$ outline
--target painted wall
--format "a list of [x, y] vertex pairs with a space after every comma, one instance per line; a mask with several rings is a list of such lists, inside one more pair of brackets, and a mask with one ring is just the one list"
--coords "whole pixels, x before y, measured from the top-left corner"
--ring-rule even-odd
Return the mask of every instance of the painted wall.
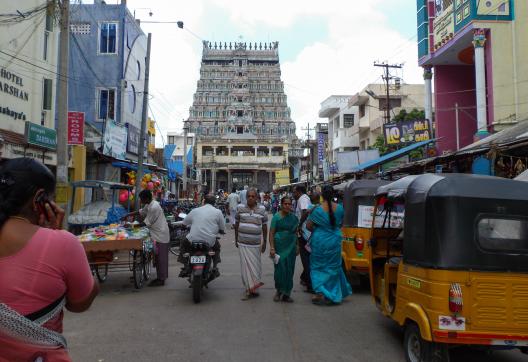
[[[55, 128], [56, 79], [58, 56], [58, 42], [59, 28], [57, 24], [53, 23], [52, 29], [49, 33], [47, 51], [47, 59], [44, 59], [44, 43], [46, 20], [46, 12], [45, 8], [32, 17], [9, 25], [3, 24], [0, 28], [0, 50], [5, 53], [0, 53], [0, 81], [3, 89], [14, 87], [18, 93], [27, 94], [27, 99], [15, 96], [13, 92], [0, 91], [0, 128], [23, 134], [26, 120], [50, 128]], [[0, 1], [0, 14], [17, 14], [17, 10], [24, 12], [42, 6], [43, 0], [20, 0], [16, 1]], [[52, 80], [51, 110], [43, 110], [43, 86], [45, 78]], [[7, 108], [18, 115], [7, 114]], [[17, 80], [4, 72], [11, 74], [19, 78]], [[17, 56], [14, 59], [11, 55]]]
[[474, 66], [452, 65], [447, 65], [443, 66], [436, 66], [434, 70], [435, 102], [436, 137], [441, 139], [437, 142], [437, 146], [440, 152], [449, 150], [453, 151], [456, 150], [456, 131], [455, 104], [462, 108], [459, 112], [459, 123], [460, 147], [463, 147], [473, 142], [473, 137], [476, 132], [475, 85], [475, 73]]
[[[90, 30], [89, 34], [70, 33], [70, 76], [78, 80], [70, 83], [69, 92], [69, 106], [70, 110], [85, 112], [86, 121], [93, 123], [99, 130], [103, 129], [103, 122], [98, 119], [97, 109], [98, 107], [97, 88], [116, 88], [116, 97], [115, 120], [121, 123], [129, 123], [139, 128], [141, 123], [142, 105], [143, 100], [142, 96], [144, 80], [144, 70], [146, 50], [146, 37], [124, 5], [92, 4], [72, 5], [71, 18], [72, 26], [90, 23]], [[117, 54], [102, 54], [98, 53], [100, 23], [111, 21], [118, 22], [117, 39]]]

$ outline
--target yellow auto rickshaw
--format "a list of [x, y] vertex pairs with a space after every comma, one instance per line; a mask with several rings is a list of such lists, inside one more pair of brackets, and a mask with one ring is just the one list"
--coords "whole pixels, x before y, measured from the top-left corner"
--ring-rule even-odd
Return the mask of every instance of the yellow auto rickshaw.
[[343, 206], [345, 211], [342, 230], [343, 236], [342, 251], [343, 263], [343, 267], [349, 281], [353, 285], [368, 284], [368, 279], [370, 255], [370, 248], [367, 241], [371, 238], [371, 227], [375, 201], [375, 197], [378, 187], [388, 184], [388, 181], [380, 180], [356, 180], [348, 183], [344, 189], [344, 197]]
[[404, 348], [407, 361], [420, 362], [433, 362], [450, 361], [450, 347], [464, 345], [479, 345], [488, 348], [518, 348], [526, 354], [528, 342], [528, 183], [493, 177], [462, 174], [425, 174], [401, 179], [378, 189], [373, 225], [380, 221], [382, 226], [372, 228], [370, 263], [371, 293], [376, 304], [382, 312], [405, 328]]

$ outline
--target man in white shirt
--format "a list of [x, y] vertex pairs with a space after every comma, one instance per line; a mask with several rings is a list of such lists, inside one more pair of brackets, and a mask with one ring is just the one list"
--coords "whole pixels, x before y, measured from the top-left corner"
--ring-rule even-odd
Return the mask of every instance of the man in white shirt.
[[[189, 234], [187, 236], [188, 243], [183, 242], [180, 252], [183, 253], [190, 249], [191, 243], [200, 241], [208, 243], [211, 248], [215, 251], [215, 255], [213, 259], [213, 268], [216, 269], [217, 265], [220, 261], [220, 245], [216, 239], [219, 233], [225, 233], [225, 220], [221, 211], [214, 207], [216, 200], [215, 195], [206, 195], [204, 199], [204, 206], [192, 210], [183, 220], [183, 224], [191, 227]], [[183, 276], [189, 271], [184, 269], [180, 275]]]
[[248, 204], [247, 203], [247, 192], [248, 186], [244, 186], [244, 188], [240, 193], [240, 203], [244, 205]]
[[234, 228], [235, 222], [236, 209], [238, 205], [240, 202], [240, 198], [238, 194], [236, 192], [236, 188], [233, 188], [231, 194], [227, 197], [228, 205], [228, 213], [230, 221], [231, 227], [232, 228]]
[[299, 245], [301, 261], [303, 265], [303, 271], [300, 278], [303, 285], [307, 288], [306, 292], [311, 292], [312, 290], [310, 274], [310, 264], [309, 260], [310, 256], [308, 251], [306, 249], [307, 242], [310, 237], [310, 233], [307, 229], [305, 225], [311, 206], [312, 206], [310, 198], [306, 193], [306, 189], [304, 185], [297, 185], [294, 189], [294, 197], [296, 200], [296, 204], [295, 213], [299, 221], [298, 233], [299, 237]]
[[123, 219], [128, 218], [126, 217], [138, 215], [142, 218], [142, 223], [148, 227], [151, 239], [156, 243], [156, 253], [157, 265], [156, 269], [157, 273], [157, 278], [149, 283], [149, 286], [163, 286], [168, 276], [168, 254], [169, 250], [170, 234], [167, 221], [164, 214], [163, 210], [158, 202], [153, 199], [151, 191], [147, 190], [143, 190], [138, 194], [143, 207], [138, 211], [127, 214]]

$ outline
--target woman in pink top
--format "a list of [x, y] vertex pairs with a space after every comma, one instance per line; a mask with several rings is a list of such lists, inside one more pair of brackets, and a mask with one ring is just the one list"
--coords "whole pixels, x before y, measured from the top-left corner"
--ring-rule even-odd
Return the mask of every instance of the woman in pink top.
[[0, 361], [70, 361], [66, 348], [66, 342], [62, 334], [63, 305], [71, 312], [82, 312], [88, 309], [98, 292], [98, 286], [91, 273], [84, 250], [75, 236], [65, 231], [60, 231], [65, 213], [51, 199], [55, 189], [55, 178], [48, 168], [38, 161], [26, 158], [19, 158], [5, 161], [0, 166]]

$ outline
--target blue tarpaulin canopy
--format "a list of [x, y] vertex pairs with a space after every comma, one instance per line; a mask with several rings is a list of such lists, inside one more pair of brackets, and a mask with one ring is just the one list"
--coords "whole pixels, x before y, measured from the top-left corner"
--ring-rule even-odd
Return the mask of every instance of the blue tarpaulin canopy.
[[405, 147], [398, 150], [384, 155], [379, 158], [363, 163], [355, 167], [352, 172], [358, 172], [366, 170], [383, 164], [399, 158], [405, 155], [414, 150], [427, 145], [437, 140], [433, 139], [431, 140], [427, 140], [415, 143]]

